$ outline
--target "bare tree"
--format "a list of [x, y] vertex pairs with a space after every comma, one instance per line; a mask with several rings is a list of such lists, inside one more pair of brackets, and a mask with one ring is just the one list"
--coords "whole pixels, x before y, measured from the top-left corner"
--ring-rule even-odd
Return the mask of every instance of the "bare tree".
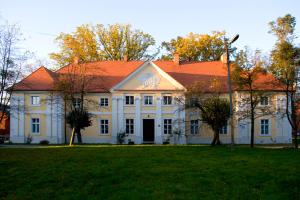
[[1, 123], [5, 115], [9, 110], [10, 102], [11, 95], [14, 89], [14, 86], [21, 77], [23, 68], [23, 63], [27, 60], [29, 55], [27, 51], [23, 52], [18, 46], [21, 40], [21, 35], [19, 27], [16, 25], [12, 25], [5, 23], [0, 25], [0, 65], [1, 69], [0, 76], [1, 81], [0, 86], [0, 123]]

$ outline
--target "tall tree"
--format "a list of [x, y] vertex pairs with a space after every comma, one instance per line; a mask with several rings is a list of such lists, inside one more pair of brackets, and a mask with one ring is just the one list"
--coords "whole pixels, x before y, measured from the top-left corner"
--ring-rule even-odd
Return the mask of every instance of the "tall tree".
[[59, 45], [60, 51], [56, 53], [51, 53], [50, 57], [56, 61], [58, 65], [63, 66], [72, 63], [75, 57], [79, 58], [79, 62], [86, 62], [104, 60], [123, 60], [126, 55], [128, 60], [135, 60], [146, 59], [152, 56], [149, 52], [149, 48], [155, 44], [154, 38], [150, 35], [139, 30], [134, 29], [129, 25], [125, 25], [117, 24], [105, 26], [101, 24], [97, 24], [96, 26], [88, 25], [84, 25], [77, 27], [76, 31], [72, 33], [61, 33], [56, 39]]
[[14, 86], [21, 76], [24, 65], [23, 65], [29, 56], [28, 52], [22, 52], [19, 47], [21, 39], [21, 35], [19, 27], [16, 25], [11, 25], [5, 22], [6, 23], [0, 24], [0, 71], [1, 69], [0, 78], [0, 124], [8, 112], [12, 91], [13, 93]]
[[257, 107], [262, 99], [260, 98], [265, 98], [269, 99], [268, 97], [264, 97], [265, 92], [261, 90], [257, 87], [255, 83], [258, 79], [260, 75], [264, 75], [266, 73], [265, 66], [264, 62], [260, 55], [260, 51], [256, 50], [253, 56], [249, 47], [245, 47], [245, 50], [241, 50], [237, 53], [234, 65], [233, 66], [232, 76], [235, 86], [240, 90], [242, 95], [238, 101], [238, 104], [240, 108], [236, 113], [239, 117], [239, 119], [250, 119], [251, 129], [250, 138], [250, 145], [253, 149], [254, 145], [255, 119], [264, 115], [270, 114], [270, 110], [266, 107], [261, 107], [258, 110]]
[[55, 86], [55, 90], [59, 92], [64, 101], [65, 120], [70, 126], [73, 130], [73, 132], [77, 135], [78, 143], [82, 143], [82, 139], [81, 130], [84, 129], [92, 124], [91, 118], [92, 116], [87, 111], [86, 105], [94, 103], [95, 102], [90, 102], [90, 100], [85, 97], [88, 91], [89, 85], [95, 77], [88, 73], [87, 69], [85, 64], [72, 63], [68, 66], [66, 71], [59, 76], [56, 82]]
[[178, 36], [176, 39], [172, 39], [168, 42], [163, 42], [162, 47], [166, 50], [166, 54], [162, 55], [162, 59], [172, 59], [173, 53], [179, 53], [181, 61], [212, 61], [219, 60], [221, 56], [225, 50], [224, 44], [225, 32], [220, 32], [214, 31], [211, 35], [207, 34], [201, 34], [189, 33], [186, 37], [182, 37]]
[[295, 29], [296, 21], [295, 17], [294, 17], [289, 14], [285, 15], [285, 16], [277, 18], [277, 20], [269, 23], [270, 29], [270, 33], [272, 33], [277, 37], [277, 41], [274, 48], [271, 53], [271, 63], [270, 70], [279, 81], [285, 86], [286, 106], [285, 113], [292, 128], [292, 134], [295, 139], [295, 148], [298, 148], [297, 136], [297, 132], [298, 126], [296, 114], [297, 108], [298, 102], [297, 104], [296, 92], [297, 77], [296, 74], [299, 63], [300, 52], [299, 47], [294, 46], [293, 39], [296, 37], [294, 33]]
[[216, 79], [213, 79], [204, 90], [203, 85], [207, 85], [207, 83], [197, 82], [188, 87], [186, 94], [187, 100], [186, 104], [186, 108], [194, 108], [199, 110], [199, 120], [204, 122], [208, 124], [212, 128], [214, 135], [212, 140], [211, 145], [221, 145], [219, 134], [220, 130], [225, 126], [227, 126], [227, 123], [230, 117], [230, 107], [228, 99], [221, 93], [222, 86], [220, 80]]

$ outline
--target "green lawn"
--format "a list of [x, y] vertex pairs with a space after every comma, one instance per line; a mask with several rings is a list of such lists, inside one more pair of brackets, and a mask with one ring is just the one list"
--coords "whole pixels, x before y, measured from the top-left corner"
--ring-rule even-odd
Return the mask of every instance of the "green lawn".
[[189, 146], [109, 146], [101, 147], [87, 147], [57, 148], [53, 147], [47, 148], [20, 148], [16, 149], [0, 148], [0, 199], [129, 199], [300, 199], [300, 152], [292, 149], [270, 149], [238, 147], [232, 152], [229, 147]]

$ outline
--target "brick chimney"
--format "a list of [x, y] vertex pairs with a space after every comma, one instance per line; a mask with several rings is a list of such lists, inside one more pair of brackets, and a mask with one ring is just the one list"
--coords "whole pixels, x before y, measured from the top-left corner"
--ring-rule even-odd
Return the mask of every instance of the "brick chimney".
[[174, 53], [173, 56], [173, 62], [177, 65], [181, 64], [180, 63], [180, 57], [178, 53]]
[[79, 59], [76, 55], [73, 59], [73, 64], [78, 64], [79, 63]]
[[227, 54], [225, 53], [224, 52], [221, 56], [220, 60], [223, 64], [227, 64]]
[[126, 62], [128, 61], [128, 55], [124, 55], [123, 61]]

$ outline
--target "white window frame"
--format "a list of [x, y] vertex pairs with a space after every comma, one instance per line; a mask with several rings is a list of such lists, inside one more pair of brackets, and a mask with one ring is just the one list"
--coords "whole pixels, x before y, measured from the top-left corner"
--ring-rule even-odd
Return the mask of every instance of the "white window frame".
[[[153, 95], [144, 95], [143, 98], [143, 105], [146, 106], [153, 106], [154, 104], [154, 99]], [[146, 104], [146, 99], [148, 99], [148, 103], [149, 103], [149, 99], [151, 99], [151, 104]]]
[[[36, 135], [40, 134], [40, 127], [41, 129], [40, 122], [40, 118], [36, 117], [31, 117], [31, 133], [34, 134], [38, 134]], [[33, 126], [36, 126], [35, 129], [36, 130], [38, 129], [38, 131], [37, 131], [32, 130], [34, 129]], [[33, 120], [38, 120], [38, 122], [33, 122]]]
[[[107, 119], [99, 119], [99, 126], [100, 132], [99, 130], [100, 134], [101, 135], [109, 135], [109, 120]], [[106, 123], [102, 123], [102, 122], [106, 121], [108, 122]]]
[[[169, 106], [173, 105], [173, 99], [172, 95], [163, 95], [163, 99], [162, 99], [164, 107], [165, 106]], [[170, 98], [171, 102], [170, 104], [168, 103], [167, 103], [165, 103], [165, 98], [168, 98]], [[167, 102], [168, 102], [168, 99], [167, 100]]]
[[126, 134], [130, 134], [130, 135], [134, 134], [134, 132], [135, 126], [134, 128], [135, 123], [133, 118], [126, 118], [125, 121], [125, 132]]
[[[33, 94], [30, 98], [31, 106], [40, 106], [40, 96], [34, 95]], [[38, 101], [34, 100], [37, 99], [38, 99]]]
[[266, 106], [270, 105], [269, 102], [269, 97], [267, 96], [262, 96], [260, 99], [260, 105], [262, 106]]
[[[135, 103], [134, 96], [132, 95], [125, 95], [125, 104], [126, 106], [130, 106], [135, 105]], [[127, 96], [129, 98], [129, 102], [127, 104]], [[131, 102], [131, 97], [132, 99], [132, 105]]]
[[[270, 127], [271, 124], [270, 119], [261, 119], [260, 122], [260, 136], [270, 136], [271, 134], [270, 129], [271, 125]], [[268, 132], [269, 133], [265, 133], [266, 129]], [[269, 122], [267, 123], [264, 122]], [[267, 129], [266, 128], [267, 126]]]
[[[198, 135], [199, 133], [199, 120], [190, 120], [190, 134], [194, 135]], [[198, 123], [195, 123], [196, 122]]]
[[100, 97], [100, 102], [99, 103], [100, 107], [108, 107], [109, 105], [109, 98], [107, 97]]
[[167, 135], [172, 134], [172, 122], [173, 120], [169, 118], [167, 119], [168, 118], [164, 119], [163, 120], [163, 129], [164, 135]]

